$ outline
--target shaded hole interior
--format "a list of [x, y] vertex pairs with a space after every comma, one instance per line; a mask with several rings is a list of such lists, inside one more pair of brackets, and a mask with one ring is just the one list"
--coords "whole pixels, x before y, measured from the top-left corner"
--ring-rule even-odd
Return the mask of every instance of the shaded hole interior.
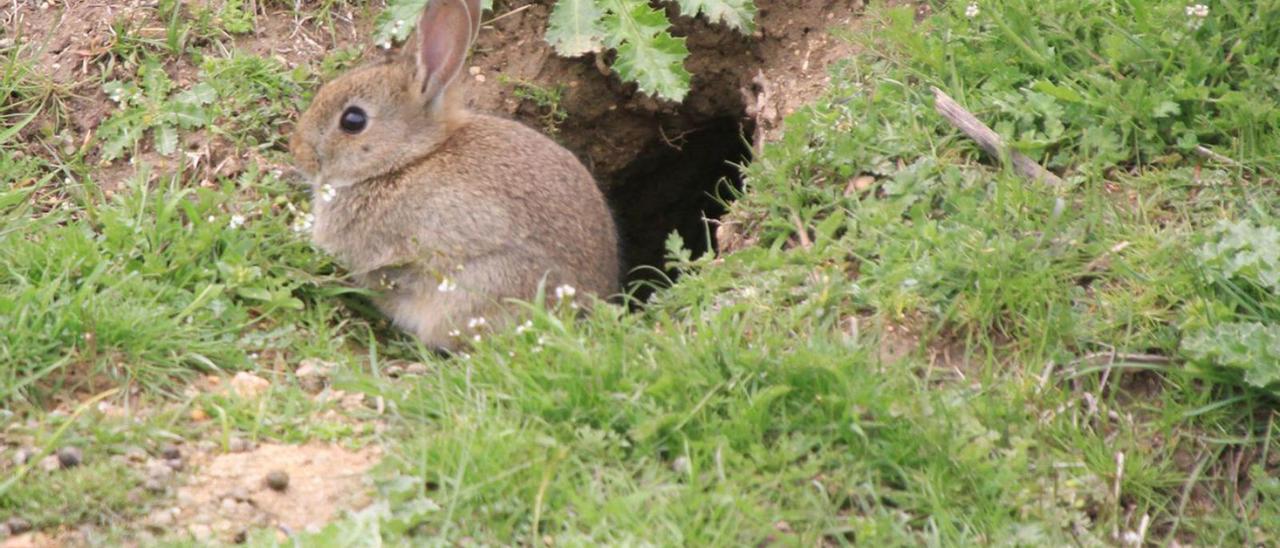
[[648, 145], [636, 159], [613, 176], [609, 198], [615, 214], [621, 239], [625, 284], [639, 300], [647, 299], [655, 286], [660, 287], [677, 277], [675, 272], [666, 270], [666, 241], [671, 232], [678, 232], [695, 258], [709, 251], [715, 251], [714, 229], [707, 221], [719, 219], [726, 211], [725, 207], [742, 187], [740, 167], [750, 161], [751, 145], [744, 135], [751, 135], [751, 128], [742, 126], [740, 117], [725, 116], [711, 121], [697, 129], [676, 137], [668, 136]]

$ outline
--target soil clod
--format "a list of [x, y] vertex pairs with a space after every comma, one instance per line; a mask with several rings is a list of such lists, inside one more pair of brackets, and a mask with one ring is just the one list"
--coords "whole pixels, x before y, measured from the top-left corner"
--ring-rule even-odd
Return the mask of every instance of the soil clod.
[[276, 491], [281, 492], [287, 490], [289, 483], [289, 475], [283, 471], [275, 470], [268, 473], [265, 479], [267, 486]]
[[15, 535], [20, 535], [28, 532], [32, 530], [32, 526], [31, 522], [24, 518], [15, 516], [5, 522], [10, 534]]
[[79, 448], [72, 446], [68, 446], [60, 449], [57, 453], [57, 460], [62, 468], [70, 468], [81, 465], [83, 461], [83, 452]]

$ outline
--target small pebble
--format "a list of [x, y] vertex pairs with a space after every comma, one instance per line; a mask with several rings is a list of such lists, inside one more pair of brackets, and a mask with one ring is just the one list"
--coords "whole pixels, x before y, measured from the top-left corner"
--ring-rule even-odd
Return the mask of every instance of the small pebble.
[[420, 363], [415, 363], [408, 365], [405, 369], [405, 374], [410, 375], [417, 376], [426, 375], [429, 371], [428, 367], [424, 364]]
[[144, 481], [144, 488], [149, 492], [157, 494], [163, 493], [167, 490], [165, 484], [161, 481], [155, 478], [149, 478]]
[[15, 516], [10, 518], [6, 523], [6, 524], [12, 535], [21, 535], [32, 530], [32, 524], [25, 518]]
[[162, 481], [167, 480], [173, 475], [173, 469], [171, 468], [165, 463], [155, 459], [150, 459], [145, 466], [145, 471], [148, 477]]
[[184, 462], [180, 459], [166, 459], [165, 463], [167, 467], [174, 471], [181, 471], [184, 467]]
[[276, 470], [268, 473], [266, 476], [266, 483], [271, 489], [276, 491], [281, 492], [288, 488], [289, 480], [288, 474], [280, 470]]
[[154, 511], [147, 519], [147, 524], [158, 529], [165, 529], [173, 525], [174, 521], [175, 521], [173, 513], [167, 509]]
[[57, 453], [57, 458], [62, 468], [71, 468], [80, 465], [83, 461], [83, 453], [79, 448], [72, 446], [68, 446], [60, 449]]
[[682, 456], [677, 458], [673, 461], [671, 466], [674, 471], [679, 474], [688, 474], [691, 469], [691, 464], [688, 458]]
[[252, 448], [252, 444], [243, 438], [233, 437], [228, 441], [228, 448], [230, 452], [239, 453], [248, 451]]
[[131, 446], [124, 449], [123, 454], [128, 461], [133, 462], [144, 462], [147, 458], [146, 451], [139, 447]]
[[386, 368], [384, 372], [388, 377], [393, 378], [399, 378], [404, 374], [405, 370], [404, 368], [398, 365], [393, 365]]
[[220, 506], [223, 513], [226, 514], [230, 514], [236, 511], [238, 507], [237, 501], [231, 497], [227, 497], [222, 499]]
[[180, 448], [172, 444], [167, 444], [161, 448], [161, 454], [164, 458], [169, 460], [180, 459], [182, 455]]
[[13, 457], [14, 466], [21, 466], [26, 464], [34, 457], [36, 453], [34, 449], [26, 448], [21, 448], [16, 451]]
[[208, 453], [213, 451], [218, 448], [218, 444], [211, 440], [202, 440], [196, 443], [196, 449], [202, 453]]
[[61, 467], [59, 459], [56, 455], [49, 455], [40, 460], [38, 467], [45, 472], [52, 472], [57, 470]]
[[190, 533], [195, 539], [197, 542], [206, 543], [211, 539], [213, 532], [210, 526], [203, 524], [193, 524], [188, 529]]
[[229, 498], [238, 502], [248, 502], [250, 499], [248, 491], [241, 487], [234, 488], [225, 495], [226, 498]]

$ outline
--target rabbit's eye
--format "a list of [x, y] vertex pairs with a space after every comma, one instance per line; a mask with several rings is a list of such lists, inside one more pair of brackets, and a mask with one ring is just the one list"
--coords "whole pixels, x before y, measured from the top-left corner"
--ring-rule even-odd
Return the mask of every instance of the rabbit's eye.
[[347, 108], [343, 113], [340, 119], [340, 126], [343, 131], [349, 134], [357, 134], [363, 131], [367, 127], [368, 121], [368, 117], [364, 110], [358, 107], [353, 106]]

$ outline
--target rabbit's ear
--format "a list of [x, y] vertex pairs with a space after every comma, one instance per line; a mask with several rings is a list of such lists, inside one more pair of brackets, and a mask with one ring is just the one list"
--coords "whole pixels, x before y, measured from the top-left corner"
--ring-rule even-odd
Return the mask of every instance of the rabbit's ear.
[[416, 57], [416, 77], [425, 103], [434, 102], [457, 76], [467, 56], [469, 49], [479, 30], [481, 13], [480, 0], [430, 0], [420, 20], [418, 29], [419, 41]]

